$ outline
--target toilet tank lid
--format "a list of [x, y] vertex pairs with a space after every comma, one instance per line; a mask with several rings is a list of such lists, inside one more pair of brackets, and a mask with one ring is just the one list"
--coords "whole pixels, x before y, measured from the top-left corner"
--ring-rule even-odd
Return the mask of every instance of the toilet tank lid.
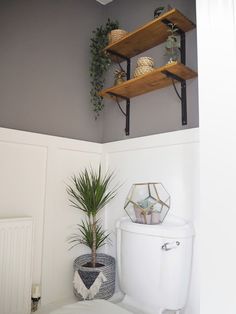
[[194, 229], [192, 223], [184, 219], [177, 217], [173, 215], [169, 215], [166, 219], [162, 224], [152, 225], [148, 225], [136, 223], [132, 222], [129, 217], [124, 217], [117, 221], [116, 228], [129, 232], [134, 233], [155, 236], [165, 238], [188, 238], [194, 236]]

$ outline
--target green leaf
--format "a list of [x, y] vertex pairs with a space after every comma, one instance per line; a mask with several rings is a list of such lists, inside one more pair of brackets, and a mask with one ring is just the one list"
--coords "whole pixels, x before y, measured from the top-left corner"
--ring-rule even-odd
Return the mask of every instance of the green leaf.
[[[77, 232], [74, 233], [67, 239], [70, 246], [69, 248], [70, 250], [77, 246], [81, 244], [86, 246], [90, 248], [92, 251], [93, 243], [93, 234], [92, 223], [88, 220], [86, 220], [77, 225]], [[100, 225], [97, 220], [96, 225], [96, 229], [95, 233], [96, 239], [96, 250], [103, 246], [107, 243], [109, 243], [109, 233], [103, 230], [101, 225]]]
[[[116, 189], [107, 190], [109, 185], [113, 179], [114, 173], [109, 174], [109, 173], [102, 174], [101, 166], [100, 165], [97, 172], [91, 168], [83, 170], [78, 176], [74, 176], [71, 178], [72, 182], [72, 186], [68, 186], [67, 189], [69, 195], [73, 197], [72, 198], [76, 203], [78, 200], [78, 207], [81, 208], [81, 207], [89, 212], [94, 210], [97, 211], [106, 205], [107, 199], [110, 200], [113, 198], [116, 192]], [[86, 200], [86, 203], [80, 201], [82, 200]]]

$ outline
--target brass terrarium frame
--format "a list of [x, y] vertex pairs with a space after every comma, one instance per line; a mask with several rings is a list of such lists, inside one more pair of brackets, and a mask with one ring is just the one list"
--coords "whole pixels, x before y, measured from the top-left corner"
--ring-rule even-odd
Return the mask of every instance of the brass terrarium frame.
[[[165, 188], [162, 183], [158, 182], [151, 182], [145, 183], [139, 183], [133, 184], [128, 194], [125, 204], [124, 208], [126, 212], [130, 218], [133, 222], [139, 222], [138, 221], [134, 221], [134, 219], [130, 213], [129, 209], [129, 205], [133, 205], [132, 207], [133, 211], [137, 210], [139, 211], [142, 218], [143, 218], [144, 224], [148, 224], [147, 217], [151, 213], [157, 212], [160, 216], [160, 221], [159, 223], [163, 222], [170, 208], [170, 196], [166, 189]], [[135, 201], [134, 199], [135, 189], [139, 186], [144, 186], [144, 189], [147, 188], [147, 195], [143, 200]], [[166, 195], [166, 197], [163, 201], [160, 196], [160, 192], [158, 192], [158, 185], [162, 188]], [[158, 210], [153, 208], [159, 203], [160, 207]], [[151, 191], [151, 188], [153, 188], [153, 191]], [[146, 206], [144, 205], [146, 202]]]

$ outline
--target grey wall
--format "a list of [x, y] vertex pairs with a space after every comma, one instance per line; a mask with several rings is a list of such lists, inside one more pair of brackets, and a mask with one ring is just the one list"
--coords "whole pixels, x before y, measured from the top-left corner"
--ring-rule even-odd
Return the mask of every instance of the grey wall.
[[104, 7], [93, 0], [0, 0], [0, 126], [4, 127], [93, 141], [100, 142], [102, 138], [102, 120], [95, 121], [89, 103], [89, 40], [93, 29], [103, 22]]
[[[197, 127], [199, 119], [198, 116], [198, 103], [197, 80], [187, 81], [188, 115], [188, 126], [182, 126], [181, 121], [181, 105], [172, 87], [165, 88], [133, 99], [131, 99], [131, 133], [129, 137], [136, 137], [188, 128]], [[171, 0], [167, 1], [149, 0], [116, 0], [106, 7], [106, 14], [112, 18], [118, 18], [121, 28], [131, 31], [152, 19], [154, 9], [160, 5], [170, 5], [177, 8], [193, 21], [195, 21], [195, 0]], [[106, 108], [104, 114], [103, 141], [106, 142], [128, 138], [124, 135], [125, 119], [115, 103], [106, 100]], [[197, 69], [197, 55], [196, 30], [186, 33], [187, 49], [187, 65], [194, 69]], [[157, 66], [164, 65], [167, 60], [164, 56], [164, 46], [162, 45], [142, 54], [142, 55], [154, 57]], [[111, 69], [107, 82], [108, 86], [113, 84], [113, 73], [114, 69]], [[132, 58], [132, 73], [133, 73], [137, 58]]]
[[[153, 12], [156, 7], [167, 2], [158, 0], [116, 0], [105, 7], [93, 0], [0, 0], [0, 127], [4, 127], [98, 142], [107, 142], [128, 138], [124, 135], [125, 119], [116, 104], [107, 100], [104, 112], [96, 122], [90, 104], [89, 63], [89, 42], [92, 30], [105, 21], [109, 17], [119, 20], [122, 28], [131, 31], [153, 18]], [[131, 104], [131, 132], [130, 137], [136, 137], [198, 126], [197, 80], [187, 82], [188, 110], [188, 125], [184, 128], [181, 123], [180, 103], [172, 88], [167, 88], [132, 99]], [[197, 69], [196, 31], [192, 31], [187, 34], [187, 64], [194, 69]], [[195, 22], [195, 0], [171, 0], [167, 3], [179, 9]], [[142, 54], [155, 57], [157, 67], [165, 64], [164, 49], [163, 45]], [[113, 67], [107, 77], [107, 86], [113, 85]], [[136, 57], [132, 61], [134, 71]]]

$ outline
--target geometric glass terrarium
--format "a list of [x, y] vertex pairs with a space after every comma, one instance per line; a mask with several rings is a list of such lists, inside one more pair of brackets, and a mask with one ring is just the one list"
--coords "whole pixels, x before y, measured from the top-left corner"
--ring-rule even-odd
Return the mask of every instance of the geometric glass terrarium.
[[170, 208], [170, 196], [162, 184], [154, 182], [155, 183], [141, 183], [133, 184], [128, 194], [126, 199], [124, 208], [126, 212], [132, 221], [136, 223], [147, 224], [159, 224], [163, 222]]

